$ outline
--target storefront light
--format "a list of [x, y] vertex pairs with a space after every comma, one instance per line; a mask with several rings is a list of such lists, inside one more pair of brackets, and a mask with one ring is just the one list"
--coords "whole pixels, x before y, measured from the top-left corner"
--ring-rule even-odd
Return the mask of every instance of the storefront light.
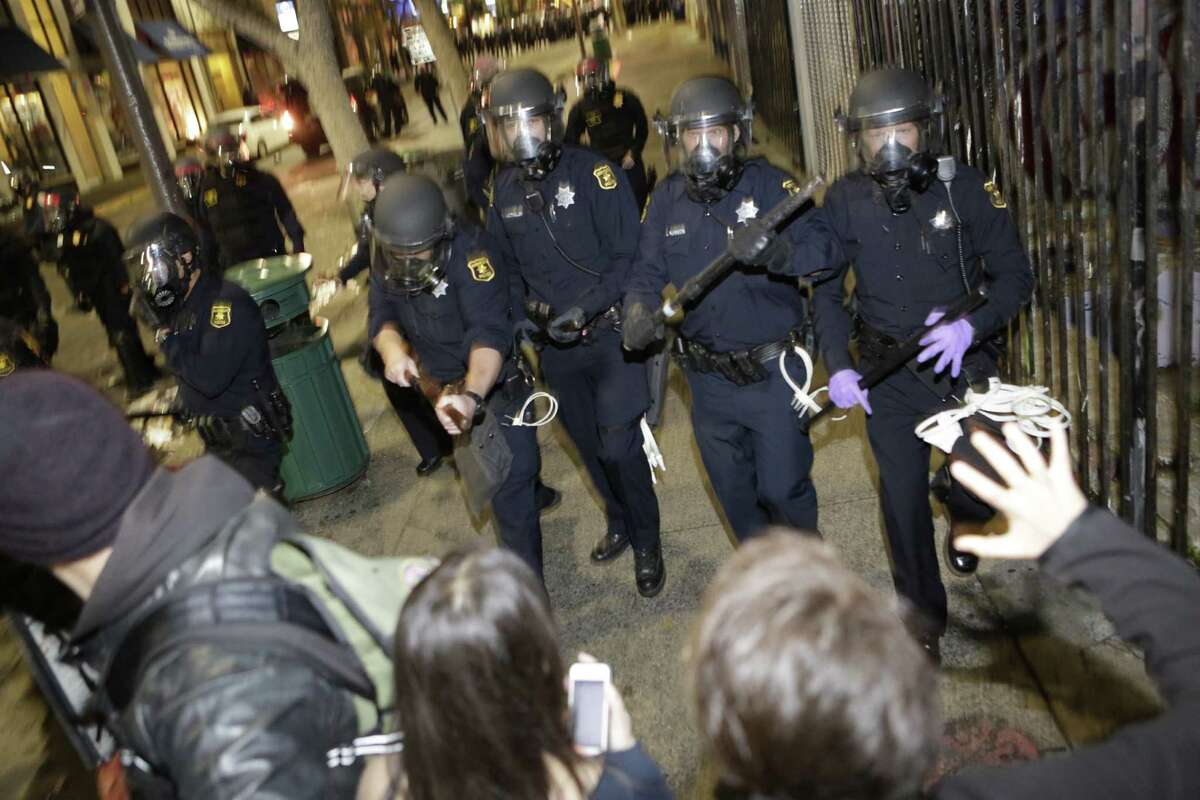
[[199, 138], [200, 132], [200, 128], [197, 116], [194, 111], [190, 110], [186, 112], [185, 121], [185, 128], [186, 136], [189, 141], [193, 141]]

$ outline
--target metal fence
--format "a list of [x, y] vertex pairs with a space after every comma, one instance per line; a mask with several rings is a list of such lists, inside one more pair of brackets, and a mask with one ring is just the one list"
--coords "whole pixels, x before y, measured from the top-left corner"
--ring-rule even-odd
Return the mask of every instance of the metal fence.
[[844, 139], [834, 124], [835, 111], [844, 107], [857, 78], [858, 68], [852, 0], [789, 0], [789, 19], [794, 47], [794, 68], [798, 90], [800, 131], [803, 137], [803, 166], [806, 172], [833, 178], [847, 171], [847, 162]]
[[1195, 409], [1193, 294], [1200, 288], [1196, 206], [1198, 3], [1187, 0], [853, 0], [859, 69], [892, 63], [920, 70], [947, 97], [951, 152], [991, 175], [1007, 199], [1038, 277], [1034, 300], [1011, 329], [1007, 372], [1015, 382], [1046, 385], [1074, 414], [1073, 441], [1086, 491], [1098, 502], [1112, 506], [1148, 535], [1165, 537], [1180, 553], [1187, 549]]
[[748, 62], [755, 110], [771, 131], [784, 142], [794, 165], [802, 164], [804, 158], [801, 128], [795, 124], [799, 113], [796, 77], [793, 64], [790, 26], [780, 23], [788, 18], [788, 0], [742, 0], [745, 11]]

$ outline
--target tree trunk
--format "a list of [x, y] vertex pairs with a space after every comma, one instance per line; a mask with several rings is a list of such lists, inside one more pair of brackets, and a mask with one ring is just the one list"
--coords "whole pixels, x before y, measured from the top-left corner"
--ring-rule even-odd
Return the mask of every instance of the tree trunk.
[[455, 112], [465, 103], [468, 95], [468, 80], [467, 71], [459, 57], [453, 34], [441, 12], [440, 6], [437, 0], [414, 0], [422, 26], [428, 39], [437, 62], [438, 75], [443, 87], [449, 90], [451, 103]]
[[296, 3], [300, 40], [296, 42], [279, 31], [277, 22], [249, 5], [235, 0], [194, 0], [197, 4], [241, 34], [277, 57], [287, 72], [299, 78], [308, 91], [310, 106], [321, 122], [340, 171], [353, 158], [368, 148], [369, 144], [357, 116], [352, 110], [341, 76], [341, 71], [336, 54], [332, 22], [326, 4], [321, 0], [301, 0]]

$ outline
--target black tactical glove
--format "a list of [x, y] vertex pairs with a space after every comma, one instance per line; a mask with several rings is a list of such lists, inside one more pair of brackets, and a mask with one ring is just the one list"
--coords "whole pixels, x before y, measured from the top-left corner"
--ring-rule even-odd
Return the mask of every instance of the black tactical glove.
[[734, 258], [743, 265], [764, 267], [771, 273], [785, 275], [790, 274], [791, 259], [793, 250], [790, 242], [760, 223], [752, 223], [736, 231], [730, 243], [729, 249]]
[[571, 308], [551, 321], [547, 329], [548, 334], [556, 343], [565, 344], [577, 341], [586, 322], [585, 311], [577, 306]]
[[623, 337], [622, 341], [624, 349], [630, 351], [638, 351], [643, 350], [665, 337], [665, 325], [663, 319], [657, 317], [656, 312], [642, 303], [626, 304], [622, 318]]

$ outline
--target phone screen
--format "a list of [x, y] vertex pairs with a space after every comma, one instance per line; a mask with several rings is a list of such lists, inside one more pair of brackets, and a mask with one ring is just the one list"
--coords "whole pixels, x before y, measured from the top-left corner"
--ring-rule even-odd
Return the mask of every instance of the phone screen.
[[576, 681], [574, 685], [573, 723], [574, 741], [580, 746], [603, 749], [606, 743], [602, 741], [604, 702], [604, 683], [600, 681]]

